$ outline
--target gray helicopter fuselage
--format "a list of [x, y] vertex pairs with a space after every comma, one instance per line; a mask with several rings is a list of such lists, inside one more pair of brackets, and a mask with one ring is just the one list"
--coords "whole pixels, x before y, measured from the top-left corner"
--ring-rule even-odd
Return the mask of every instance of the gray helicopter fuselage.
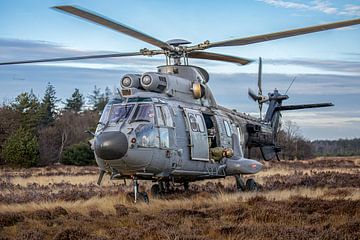
[[[218, 178], [230, 175], [258, 173], [262, 168], [262, 164], [258, 161], [245, 158], [244, 153], [249, 138], [247, 131], [249, 124], [261, 126], [261, 122], [257, 119], [245, 114], [241, 114], [217, 105], [210, 90], [207, 86], [208, 76], [204, 69], [188, 66], [162, 66], [157, 73], [144, 73], [141, 77], [137, 75], [124, 75], [132, 78], [129, 87], [122, 86], [122, 97], [109, 102], [103, 112], [96, 132], [94, 145], [96, 160], [101, 170], [112, 173], [114, 178], [132, 178], [155, 180], [170, 179], [176, 182], [192, 181], [210, 178]], [[230, 148], [234, 154], [221, 156], [215, 161], [211, 153], [212, 149], [222, 150]], [[194, 83], [201, 83], [202, 96], [198, 98], [194, 97]], [[145, 76], [151, 76], [152, 84], [141, 84]], [[156, 78], [164, 81], [151, 86]], [[271, 136], [271, 129], [269, 125], [268, 130]], [[158, 91], [157, 86], [161, 87]]]

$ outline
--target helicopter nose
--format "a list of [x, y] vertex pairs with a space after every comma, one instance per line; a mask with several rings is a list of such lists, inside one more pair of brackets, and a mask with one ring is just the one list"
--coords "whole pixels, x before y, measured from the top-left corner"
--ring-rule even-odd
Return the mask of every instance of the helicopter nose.
[[128, 148], [128, 143], [127, 138], [125, 134], [121, 132], [104, 132], [102, 133], [96, 137], [95, 144], [95, 152], [97, 156], [105, 160], [113, 160], [122, 158], [127, 152]]

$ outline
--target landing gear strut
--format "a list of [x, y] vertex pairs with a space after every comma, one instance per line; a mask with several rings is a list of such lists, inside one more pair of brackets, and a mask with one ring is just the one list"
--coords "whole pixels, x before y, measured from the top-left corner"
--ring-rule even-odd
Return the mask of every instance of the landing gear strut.
[[235, 174], [236, 184], [238, 191], [244, 191], [246, 190], [244, 182], [242, 178], [241, 179], [241, 175], [236, 175]]
[[137, 203], [138, 200], [146, 203], [149, 203], [149, 199], [147, 193], [145, 192], [139, 192], [139, 187], [138, 180], [135, 176], [133, 180], [134, 199], [134, 203]]

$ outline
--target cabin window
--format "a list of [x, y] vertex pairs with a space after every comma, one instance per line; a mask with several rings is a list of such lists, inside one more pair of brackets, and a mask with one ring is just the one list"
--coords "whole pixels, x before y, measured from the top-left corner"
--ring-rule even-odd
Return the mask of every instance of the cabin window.
[[109, 116], [109, 124], [114, 123], [118, 123], [116, 122], [122, 121], [128, 118], [134, 106], [133, 104], [129, 105], [121, 105], [117, 104], [112, 106], [110, 115]]
[[225, 130], [228, 137], [231, 137], [231, 130], [229, 122], [226, 120], [222, 121], [224, 122]]
[[189, 113], [189, 118], [190, 126], [192, 130], [192, 131], [197, 132], [199, 131], [199, 127], [196, 119], [194, 115], [195, 114]]
[[197, 114], [195, 115], [196, 119], [197, 123], [198, 123], [199, 131], [201, 132], [205, 132], [205, 128], [202, 118], [199, 114]]
[[131, 121], [132, 122], [143, 121], [147, 122], [154, 123], [154, 110], [153, 105], [149, 104], [139, 104], [136, 109]]

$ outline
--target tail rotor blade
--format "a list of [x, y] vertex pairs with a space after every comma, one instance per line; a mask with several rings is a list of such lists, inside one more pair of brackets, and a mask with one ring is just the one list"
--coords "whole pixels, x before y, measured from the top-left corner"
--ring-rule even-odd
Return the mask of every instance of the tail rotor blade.
[[255, 93], [252, 89], [249, 88], [248, 91], [248, 96], [254, 101], [258, 101], [259, 100], [259, 96], [256, 94]]
[[258, 95], [262, 95], [262, 59], [260, 56], [259, 60], [259, 64], [258, 77]]

